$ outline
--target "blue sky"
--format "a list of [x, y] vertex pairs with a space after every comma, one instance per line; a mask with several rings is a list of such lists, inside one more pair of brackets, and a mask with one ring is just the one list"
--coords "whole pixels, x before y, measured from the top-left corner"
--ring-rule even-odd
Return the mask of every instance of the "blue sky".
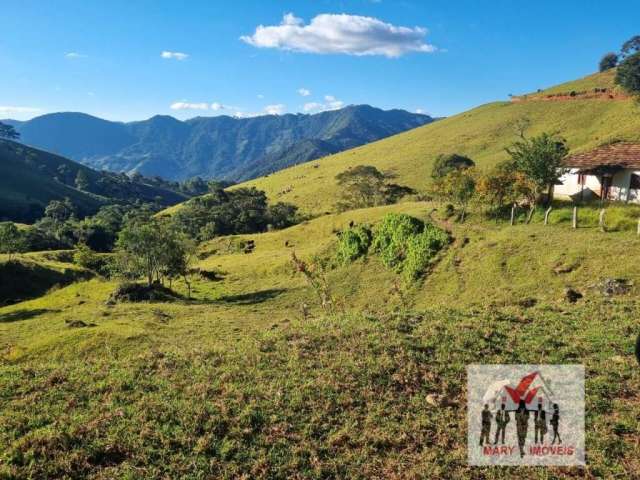
[[[126, 121], [144, 119], [156, 114], [169, 114], [183, 119], [199, 115], [249, 115], [291, 112], [313, 112], [349, 104], [367, 103], [382, 108], [401, 108], [444, 117], [487, 102], [580, 77], [595, 71], [600, 57], [640, 31], [640, 1], [572, 1], [374, 0], [269, 1], [265, 0], [203, 1], [128, 0], [124, 1], [21, 0], [3, 3], [0, 19], [0, 118], [24, 119], [53, 111], [81, 111], [109, 119]], [[258, 25], [270, 27], [257, 32]]]

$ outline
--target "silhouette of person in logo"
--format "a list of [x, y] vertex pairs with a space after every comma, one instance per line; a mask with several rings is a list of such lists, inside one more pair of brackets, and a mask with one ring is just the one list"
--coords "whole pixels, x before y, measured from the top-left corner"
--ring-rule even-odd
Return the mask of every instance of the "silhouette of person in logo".
[[490, 434], [492, 414], [489, 410], [488, 404], [485, 404], [482, 411], [481, 422], [481, 428], [480, 445], [481, 447], [485, 441], [488, 445], [490, 442], [489, 438]]
[[553, 403], [553, 413], [550, 422], [552, 426], [553, 430], [553, 438], [551, 444], [553, 445], [557, 438], [561, 445], [562, 441], [558, 430], [560, 417], [559, 412], [559, 407], [557, 403]]
[[510, 421], [509, 413], [505, 409], [505, 404], [503, 403], [500, 410], [496, 413], [496, 417], [497, 431], [496, 429], [494, 444], [498, 443], [499, 438], [501, 438], [501, 444], [505, 444], [505, 438], [506, 426]]
[[529, 418], [529, 412], [526, 407], [525, 401], [521, 399], [518, 407], [515, 414], [516, 426], [518, 441], [519, 448], [521, 457], [524, 457], [525, 452], [524, 449], [525, 444], [527, 435]]
[[538, 408], [535, 412], [534, 420], [535, 436], [534, 443], [544, 443], [544, 436], [547, 432], [546, 416], [546, 412], [542, 408], [542, 403], [538, 403]]

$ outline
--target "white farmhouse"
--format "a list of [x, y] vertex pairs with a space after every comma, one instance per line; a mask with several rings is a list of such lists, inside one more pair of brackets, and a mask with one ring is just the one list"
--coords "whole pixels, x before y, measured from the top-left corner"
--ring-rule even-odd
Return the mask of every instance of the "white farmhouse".
[[624, 143], [616, 143], [603, 146], [591, 151], [575, 154], [568, 157], [565, 164], [570, 171], [560, 178], [560, 183], [554, 187], [554, 196], [560, 198], [570, 198], [577, 201], [582, 200], [596, 199], [640, 203], [640, 144]]

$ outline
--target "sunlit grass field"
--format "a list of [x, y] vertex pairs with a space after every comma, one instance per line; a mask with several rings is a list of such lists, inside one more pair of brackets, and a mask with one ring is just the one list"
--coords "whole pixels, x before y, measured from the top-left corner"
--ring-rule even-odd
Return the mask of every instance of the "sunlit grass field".
[[[638, 274], [632, 259], [640, 254], [640, 240], [633, 230], [604, 232], [586, 224], [574, 231], [559, 206], [547, 227], [535, 216], [532, 225], [496, 223], [474, 212], [464, 225], [443, 219], [439, 205], [417, 202], [324, 216], [282, 231], [218, 239], [202, 246], [199, 268], [220, 273], [222, 281], [196, 280], [193, 299], [169, 303], [105, 304], [116, 283], [98, 278], [55, 289], [43, 297], [0, 308], [0, 478], [311, 478], [633, 478], [640, 475], [640, 376], [633, 355], [633, 341], [639, 331]], [[587, 374], [587, 467], [583, 469], [477, 469], [466, 465], [466, 364], [475, 363], [584, 363]], [[327, 280], [339, 309], [329, 316], [320, 308], [314, 294], [289, 262], [292, 250], [303, 260], [331, 256], [336, 232], [352, 222], [373, 224], [389, 211], [404, 212], [450, 229], [454, 240], [421, 282], [406, 286], [373, 255], [327, 272]], [[634, 283], [627, 294], [608, 297], [597, 286], [605, 278], [623, 278]], [[234, 245], [247, 238], [256, 241], [254, 253], [239, 253]], [[575, 304], [565, 301], [565, 288], [573, 288], [585, 296]], [[78, 319], [90, 325], [81, 329], [68, 326]], [[631, 209], [623, 215], [633, 219], [637, 210]], [[187, 294], [180, 282], [175, 290]]]

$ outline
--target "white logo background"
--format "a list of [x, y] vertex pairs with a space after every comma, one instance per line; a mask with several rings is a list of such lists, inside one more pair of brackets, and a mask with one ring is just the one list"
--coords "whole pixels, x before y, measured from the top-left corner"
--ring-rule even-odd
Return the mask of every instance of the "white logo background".
[[[584, 428], [584, 367], [580, 365], [471, 365], [467, 367], [468, 425], [468, 460], [471, 465], [539, 465], [568, 466], [585, 464]], [[518, 407], [517, 396], [513, 399], [513, 393], [520, 384], [525, 397], [531, 401], [525, 406], [529, 411], [523, 457], [521, 454], [518, 439], [515, 411]], [[494, 444], [497, 428], [496, 413], [504, 402], [510, 420], [505, 429], [505, 442]], [[543, 442], [535, 443], [535, 413], [539, 403], [546, 414], [546, 432]], [[484, 436], [482, 447], [480, 443], [482, 431], [482, 411], [486, 404], [491, 414], [489, 443]], [[551, 421], [554, 411], [554, 403], [559, 407], [558, 431], [563, 443], [552, 442], [554, 436]]]

